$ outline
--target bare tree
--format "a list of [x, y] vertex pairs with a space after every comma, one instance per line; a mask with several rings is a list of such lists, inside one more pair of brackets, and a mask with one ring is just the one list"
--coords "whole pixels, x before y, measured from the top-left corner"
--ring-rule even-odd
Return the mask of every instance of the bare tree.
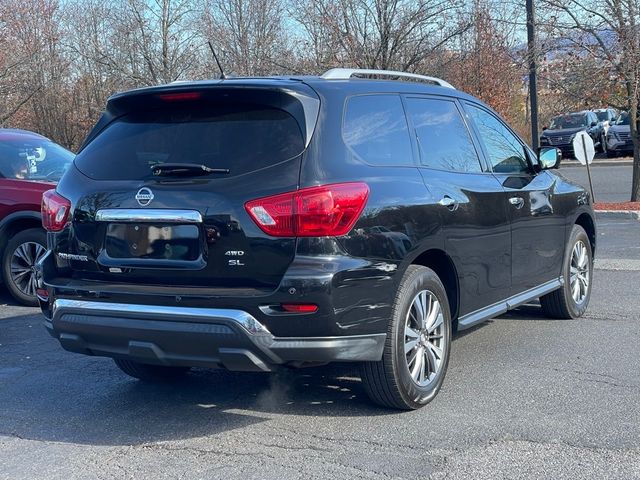
[[[285, 6], [282, 0], [205, 0], [203, 4], [203, 12], [201, 20], [202, 29], [207, 39], [211, 41], [221, 56], [226, 67], [234, 73], [246, 75], [264, 75], [282, 72], [284, 63], [290, 62], [291, 53], [287, 33], [284, 26]], [[208, 66], [212, 68], [211, 61]]]
[[115, 92], [136, 86], [137, 82], [122, 72], [122, 68], [114, 68], [113, 61], [119, 62], [121, 53], [117, 53], [118, 42], [115, 33], [117, 29], [114, 20], [114, 5], [97, 0], [86, 0], [82, 2], [68, 3], [66, 7], [65, 39], [68, 54], [72, 57], [71, 67], [75, 85], [75, 91], [79, 105], [79, 115], [85, 131], [95, 122], [104, 107], [107, 99]]
[[126, 83], [137, 86], [167, 83], [184, 77], [198, 64], [198, 47], [203, 41], [194, 24], [198, 13], [191, 0], [120, 0], [113, 2], [86, 1], [78, 0], [73, 6], [75, 31], [72, 35], [73, 51], [81, 57], [86, 66], [116, 72]]
[[23, 108], [41, 89], [42, 85], [31, 81], [26, 84], [24, 80], [29, 77], [35, 63], [32, 53], [37, 49], [30, 39], [26, 45], [23, 41], [24, 32], [30, 30], [24, 22], [28, 19], [30, 9], [41, 6], [16, 0], [8, 0], [0, 3], [0, 125], [4, 126], [12, 122], [14, 118]]
[[337, 65], [349, 65], [358, 67], [414, 71], [451, 39], [466, 29], [469, 25], [461, 25], [451, 20], [458, 18], [457, 12], [463, 7], [463, 2], [447, 0], [292, 0], [290, 11], [303, 30], [302, 45], [310, 48], [301, 55], [312, 54], [314, 58], [308, 63], [315, 64], [318, 70]]
[[[634, 159], [631, 201], [640, 201], [640, 141], [638, 119], [638, 105], [640, 98], [640, 0], [544, 0], [546, 7], [555, 14], [546, 26], [573, 48], [579, 63], [588, 58], [594, 68], [606, 71], [604, 78], [607, 82], [612, 83], [611, 87], [615, 90], [616, 84], [620, 86], [622, 95], [617, 105], [615, 99], [611, 99], [611, 105], [625, 108], [629, 112], [631, 133], [634, 146]], [[599, 78], [592, 74], [592, 78]]]
[[[516, 51], [515, 36], [510, 35], [512, 31], [512, 24], [499, 22], [495, 6], [487, 0], [475, 0], [469, 15], [470, 28], [456, 39], [457, 48], [449, 62], [447, 69], [449, 79], [459, 88], [479, 98], [488, 104], [504, 117], [520, 121], [514, 122], [520, 127], [524, 127], [524, 122], [519, 117], [523, 109], [524, 98], [523, 94], [524, 58]], [[526, 128], [519, 128], [525, 133]]]

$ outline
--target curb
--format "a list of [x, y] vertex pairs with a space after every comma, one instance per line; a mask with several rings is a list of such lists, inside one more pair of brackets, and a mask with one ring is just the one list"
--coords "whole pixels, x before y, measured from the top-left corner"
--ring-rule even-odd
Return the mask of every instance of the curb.
[[[594, 160], [590, 165], [592, 167], [620, 166], [633, 166], [633, 160]], [[570, 161], [572, 162], [561, 163], [560, 168], [561, 169], [564, 167], [572, 168], [581, 167], [587, 168], [580, 163], [575, 161]]]
[[640, 220], [640, 211], [634, 210], [595, 210], [596, 220], [601, 220], [606, 219], [610, 220], [615, 219], [623, 219]]

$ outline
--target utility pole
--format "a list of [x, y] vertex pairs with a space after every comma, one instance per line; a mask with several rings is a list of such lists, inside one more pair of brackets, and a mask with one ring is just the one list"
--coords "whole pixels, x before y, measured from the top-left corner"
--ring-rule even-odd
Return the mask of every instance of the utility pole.
[[537, 87], [536, 70], [537, 51], [535, 37], [535, 19], [534, 0], [526, 0], [527, 20], [527, 53], [529, 61], [529, 90], [530, 106], [531, 128], [532, 146], [535, 151], [537, 151], [539, 144], [538, 115]]

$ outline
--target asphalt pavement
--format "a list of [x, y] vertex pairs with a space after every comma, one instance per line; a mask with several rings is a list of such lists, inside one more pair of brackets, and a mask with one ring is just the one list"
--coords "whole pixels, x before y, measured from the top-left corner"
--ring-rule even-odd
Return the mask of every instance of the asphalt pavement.
[[303, 479], [474, 478], [640, 479], [640, 244], [640, 222], [622, 220], [600, 222], [594, 288], [588, 313], [583, 319], [563, 321], [545, 319], [536, 305], [525, 306], [455, 337], [449, 369], [442, 391], [430, 405], [416, 412], [394, 412], [371, 406], [351, 366], [336, 366], [274, 374], [245, 374], [198, 370], [180, 384], [160, 386], [144, 385], [122, 374], [108, 359], [87, 357], [63, 351], [45, 331], [37, 310], [12, 305], [5, 292], [0, 294], [0, 479], [140, 478]]
[[[608, 165], [596, 165], [591, 168], [591, 172], [594, 189], [595, 198], [597, 202], [625, 202], [630, 200], [632, 181], [632, 166], [628, 164], [619, 166], [607, 164]], [[570, 167], [561, 167], [558, 171], [568, 179], [582, 185], [588, 190], [589, 186], [587, 170], [585, 166], [572, 166]]]

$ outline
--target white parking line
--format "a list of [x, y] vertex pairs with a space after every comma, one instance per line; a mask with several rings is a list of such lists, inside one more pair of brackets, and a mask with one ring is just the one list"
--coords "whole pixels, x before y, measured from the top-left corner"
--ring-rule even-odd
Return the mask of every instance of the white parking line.
[[615, 270], [636, 271], [640, 271], [640, 259], [596, 259], [594, 265], [596, 269], [605, 270]]

